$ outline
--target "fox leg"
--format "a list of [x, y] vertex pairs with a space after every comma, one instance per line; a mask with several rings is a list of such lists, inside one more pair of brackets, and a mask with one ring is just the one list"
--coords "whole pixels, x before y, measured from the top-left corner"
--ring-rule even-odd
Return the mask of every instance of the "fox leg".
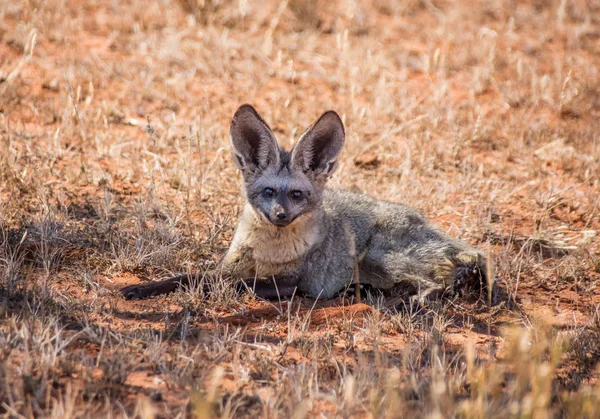
[[421, 254], [407, 253], [400, 251], [380, 251], [374, 247], [366, 256], [362, 262], [361, 271], [362, 277], [361, 281], [383, 289], [391, 288], [401, 284], [407, 284], [417, 291], [411, 299], [422, 303], [429, 299], [444, 295], [450, 297], [459, 296], [469, 287], [478, 288], [486, 286], [487, 263], [484, 256], [476, 250], [447, 248], [436, 253], [432, 252]]
[[440, 296], [444, 292], [445, 288], [443, 285], [425, 278], [420, 278], [418, 282], [418, 289], [416, 294], [410, 297], [412, 301], [413, 300], [417, 300], [420, 305], [424, 303], [434, 295]]
[[[253, 276], [247, 272], [248, 270], [248, 257], [247, 252], [235, 246], [231, 246], [221, 262], [219, 270], [215, 270], [209, 271], [204, 274], [194, 274], [180, 275], [164, 280], [128, 286], [121, 289], [122, 294], [127, 300], [138, 299], [143, 299], [170, 293], [175, 291], [181, 287], [185, 287], [202, 280], [205, 277], [218, 278], [222, 276], [235, 278], [236, 277]], [[206, 291], [210, 291], [208, 281], [204, 281], [204, 286]]]
[[485, 257], [479, 252], [475, 250], [464, 250], [454, 256], [445, 258], [436, 264], [433, 271], [434, 281], [443, 285], [445, 296], [456, 297], [462, 295], [468, 288], [483, 290], [489, 286], [488, 281], [488, 263]]
[[[483, 290], [488, 288], [488, 262], [482, 254], [473, 250], [467, 250], [459, 253], [448, 262], [452, 265], [451, 270], [446, 269], [447, 274], [445, 282], [447, 284], [448, 294], [453, 296], [462, 295], [468, 287]], [[440, 269], [437, 273], [442, 273], [445, 269]]]
[[196, 281], [199, 281], [206, 275], [192, 274], [182, 275], [160, 281], [154, 281], [142, 284], [131, 285], [121, 288], [121, 294], [128, 300], [144, 299], [173, 292], [182, 287], [188, 286]]
[[[128, 300], [144, 299], [166, 294], [173, 292], [180, 288], [199, 282], [206, 278], [213, 278], [218, 281], [220, 276], [216, 271], [211, 271], [204, 274], [193, 274], [181, 275], [161, 281], [153, 281], [148, 283], [132, 285], [124, 287], [120, 290], [122, 295]], [[279, 278], [275, 277], [265, 279], [249, 278], [236, 281], [234, 285], [238, 293], [253, 292], [257, 297], [269, 300], [283, 298], [289, 298], [297, 293], [297, 288], [292, 278]], [[213, 292], [213, 281], [203, 281], [203, 291], [207, 294]]]

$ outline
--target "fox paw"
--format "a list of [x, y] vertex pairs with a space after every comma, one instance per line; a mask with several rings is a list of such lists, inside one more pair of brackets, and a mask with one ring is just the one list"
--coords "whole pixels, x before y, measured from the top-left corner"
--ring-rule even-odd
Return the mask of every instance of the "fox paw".
[[159, 294], [157, 284], [151, 283], [145, 284], [139, 284], [127, 286], [120, 289], [121, 293], [126, 300], [135, 300], [148, 298]]

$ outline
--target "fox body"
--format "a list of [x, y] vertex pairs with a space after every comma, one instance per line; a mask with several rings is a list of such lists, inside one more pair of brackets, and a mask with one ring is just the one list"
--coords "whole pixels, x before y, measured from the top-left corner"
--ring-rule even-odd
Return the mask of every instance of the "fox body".
[[[235, 279], [272, 278], [278, 287], [297, 290], [313, 298], [330, 298], [358, 279], [360, 283], [384, 290], [404, 284], [416, 290], [421, 300], [433, 292], [451, 295], [461, 292], [468, 283], [485, 283], [486, 259], [480, 252], [432, 227], [421, 214], [406, 206], [377, 200], [365, 195], [342, 190], [325, 189], [326, 181], [336, 169], [338, 158], [343, 148], [345, 135], [342, 121], [334, 111], [327, 111], [302, 135], [291, 151], [287, 152], [279, 146], [271, 129], [251, 105], [244, 105], [236, 111], [231, 124], [231, 141], [234, 160], [243, 175], [245, 204], [229, 249], [222, 262], [221, 275]], [[157, 293], [156, 284], [154, 291], [126, 294], [132, 298], [153, 295], [173, 288], [173, 284]]]

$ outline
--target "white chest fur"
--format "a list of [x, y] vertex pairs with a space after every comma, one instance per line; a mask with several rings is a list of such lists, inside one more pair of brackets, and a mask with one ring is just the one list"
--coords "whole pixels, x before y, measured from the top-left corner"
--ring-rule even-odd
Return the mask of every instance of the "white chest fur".
[[299, 266], [302, 262], [303, 258], [319, 241], [318, 225], [310, 215], [305, 215], [294, 221], [291, 225], [281, 228], [270, 224], [261, 219], [254, 211], [250, 205], [246, 205], [241, 216], [231, 245], [232, 249], [243, 248], [248, 249], [255, 264], [255, 269], [258, 275], [275, 275]]

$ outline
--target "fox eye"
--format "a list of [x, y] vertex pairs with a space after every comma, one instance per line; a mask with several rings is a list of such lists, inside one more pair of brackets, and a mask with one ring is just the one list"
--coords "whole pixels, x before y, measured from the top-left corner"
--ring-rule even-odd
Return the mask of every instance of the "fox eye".
[[275, 193], [274, 189], [268, 187], [266, 188], [265, 188], [263, 192], [266, 197], [273, 197]]
[[300, 199], [303, 195], [302, 191], [297, 190], [293, 190], [292, 192], [291, 190], [291, 197], [295, 199]]

